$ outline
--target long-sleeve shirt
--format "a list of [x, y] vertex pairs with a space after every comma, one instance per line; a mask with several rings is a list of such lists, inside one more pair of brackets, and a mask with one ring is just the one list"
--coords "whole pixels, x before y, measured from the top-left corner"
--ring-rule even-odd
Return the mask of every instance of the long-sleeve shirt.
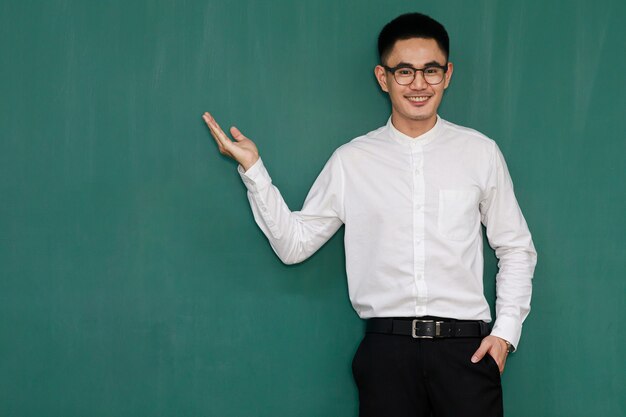
[[516, 347], [520, 339], [522, 323], [530, 311], [531, 284], [537, 257], [528, 227], [515, 197], [512, 182], [504, 159], [495, 142], [477, 131], [447, 122], [438, 116], [435, 127], [415, 139], [397, 130], [389, 120], [386, 125], [342, 145], [331, 156], [310, 190], [300, 211], [290, 211], [260, 159], [245, 172], [240, 165], [238, 170], [248, 190], [248, 196], [255, 220], [266, 236], [278, 257], [286, 264], [298, 263], [310, 257], [344, 224], [346, 265], [350, 300], [360, 318], [433, 316], [491, 322], [491, 314], [483, 290], [483, 243], [481, 221], [485, 226], [488, 240], [499, 261], [496, 279], [496, 318], [491, 334], [501, 337]]

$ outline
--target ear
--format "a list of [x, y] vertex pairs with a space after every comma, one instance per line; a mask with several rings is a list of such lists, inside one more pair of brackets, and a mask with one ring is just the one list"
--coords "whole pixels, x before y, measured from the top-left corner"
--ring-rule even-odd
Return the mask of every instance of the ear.
[[374, 73], [377, 80], [381, 88], [384, 92], [389, 92], [387, 84], [387, 72], [384, 67], [380, 66], [382, 65], [377, 65], [374, 69]]
[[447, 89], [450, 83], [453, 72], [453, 64], [450, 62], [448, 62], [448, 68], [445, 75], [444, 89]]

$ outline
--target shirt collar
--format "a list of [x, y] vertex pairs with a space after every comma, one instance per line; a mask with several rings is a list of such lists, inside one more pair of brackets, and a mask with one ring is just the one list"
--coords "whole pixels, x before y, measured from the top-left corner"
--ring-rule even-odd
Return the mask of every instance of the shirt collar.
[[389, 118], [386, 126], [390, 136], [395, 141], [401, 144], [406, 145], [420, 145], [424, 146], [433, 141], [438, 135], [440, 131], [443, 124], [443, 121], [438, 114], [437, 119], [435, 124], [430, 130], [426, 132], [421, 135], [414, 138], [405, 134], [401, 132], [393, 126], [391, 116]]

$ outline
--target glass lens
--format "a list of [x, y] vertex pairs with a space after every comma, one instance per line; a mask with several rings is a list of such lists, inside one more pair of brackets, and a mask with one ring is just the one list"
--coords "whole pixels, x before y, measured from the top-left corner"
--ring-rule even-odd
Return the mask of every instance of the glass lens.
[[423, 71], [424, 77], [426, 82], [432, 85], [435, 84], [439, 84], [443, 80], [444, 74], [444, 70], [439, 67], [426, 67]]
[[399, 68], [394, 72], [394, 76], [399, 85], [407, 85], [412, 83], [415, 76], [415, 72], [416, 71], [411, 68]]

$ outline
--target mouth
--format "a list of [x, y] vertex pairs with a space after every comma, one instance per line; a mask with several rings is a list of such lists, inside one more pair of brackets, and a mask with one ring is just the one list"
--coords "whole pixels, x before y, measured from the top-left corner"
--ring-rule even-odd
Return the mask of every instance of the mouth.
[[422, 95], [418, 96], [405, 96], [406, 99], [410, 102], [418, 105], [422, 105], [428, 101], [431, 97], [432, 96], [426, 95]]

